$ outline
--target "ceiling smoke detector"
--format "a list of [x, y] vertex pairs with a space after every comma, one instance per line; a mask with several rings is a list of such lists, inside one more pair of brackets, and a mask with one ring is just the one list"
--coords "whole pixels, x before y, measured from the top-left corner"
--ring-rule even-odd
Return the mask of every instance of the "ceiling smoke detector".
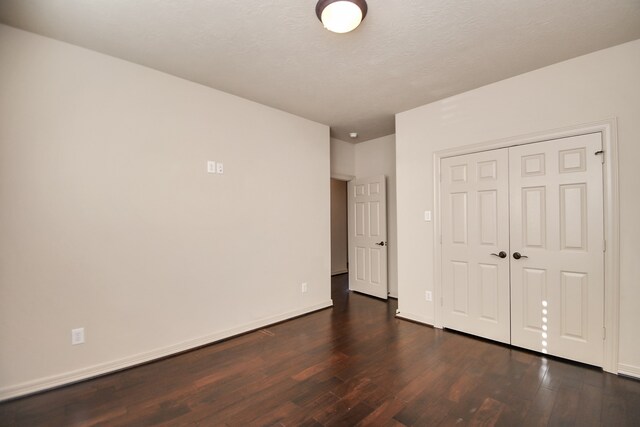
[[327, 30], [337, 33], [346, 33], [351, 31], [358, 27], [367, 14], [368, 7], [365, 0], [319, 0], [316, 6], [316, 14]]

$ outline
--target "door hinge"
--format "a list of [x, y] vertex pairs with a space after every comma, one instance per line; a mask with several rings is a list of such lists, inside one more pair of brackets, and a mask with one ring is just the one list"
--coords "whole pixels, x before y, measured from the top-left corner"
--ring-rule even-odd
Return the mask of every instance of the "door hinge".
[[603, 163], [604, 165], [605, 159], [605, 152], [603, 150], [599, 150], [594, 153], [594, 155], [602, 155], [601, 158], [601, 163]]
[[440, 240], [440, 244], [442, 244], [442, 235], [440, 235], [440, 239], [438, 240]]
[[606, 327], [603, 327], [603, 340], [607, 339], [606, 338]]
[[603, 240], [603, 252], [606, 252], [606, 245], [607, 247], [606, 243], [606, 240]]

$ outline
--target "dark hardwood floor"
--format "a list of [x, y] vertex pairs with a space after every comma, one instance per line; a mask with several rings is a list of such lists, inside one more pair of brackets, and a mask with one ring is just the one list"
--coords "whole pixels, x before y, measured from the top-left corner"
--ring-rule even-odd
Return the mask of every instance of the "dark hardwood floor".
[[295, 426], [352, 425], [392, 426], [483, 425], [527, 426], [548, 425], [575, 425], [640, 426], [640, 382], [604, 373], [596, 369], [511, 348], [459, 334], [434, 329], [395, 318], [396, 301], [385, 302], [346, 291], [346, 275], [333, 277], [334, 307], [216, 344], [135, 368], [29, 397], [0, 403], [0, 424], [4, 426], [77, 426], [96, 425], [119, 426], [177, 425], [230, 426], [277, 425]]

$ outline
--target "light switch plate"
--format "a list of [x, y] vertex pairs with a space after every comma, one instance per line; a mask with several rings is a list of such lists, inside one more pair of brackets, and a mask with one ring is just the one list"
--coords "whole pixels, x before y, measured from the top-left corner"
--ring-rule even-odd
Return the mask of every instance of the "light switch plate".
[[77, 328], [71, 330], [71, 341], [72, 345], [74, 345], [83, 344], [85, 341], [84, 328]]
[[214, 161], [207, 161], [207, 172], [215, 174], [216, 172], [216, 162]]

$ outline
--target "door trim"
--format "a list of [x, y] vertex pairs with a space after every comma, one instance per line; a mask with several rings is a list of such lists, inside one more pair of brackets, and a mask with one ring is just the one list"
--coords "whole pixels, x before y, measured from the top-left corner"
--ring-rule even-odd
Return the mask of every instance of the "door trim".
[[437, 213], [434, 218], [435, 237], [433, 241], [434, 247], [434, 315], [434, 327], [443, 328], [442, 295], [443, 297], [441, 263], [442, 259], [441, 242], [440, 166], [440, 160], [444, 158], [473, 153], [576, 136], [593, 133], [601, 133], [604, 153], [603, 181], [604, 233], [606, 248], [604, 255], [604, 325], [606, 332], [604, 343], [604, 357], [602, 367], [604, 371], [617, 374], [620, 369], [618, 365], [619, 335], [620, 274], [619, 253], [619, 199], [617, 119], [612, 118], [607, 120], [496, 140], [438, 151], [433, 153], [434, 187], [434, 211]]

